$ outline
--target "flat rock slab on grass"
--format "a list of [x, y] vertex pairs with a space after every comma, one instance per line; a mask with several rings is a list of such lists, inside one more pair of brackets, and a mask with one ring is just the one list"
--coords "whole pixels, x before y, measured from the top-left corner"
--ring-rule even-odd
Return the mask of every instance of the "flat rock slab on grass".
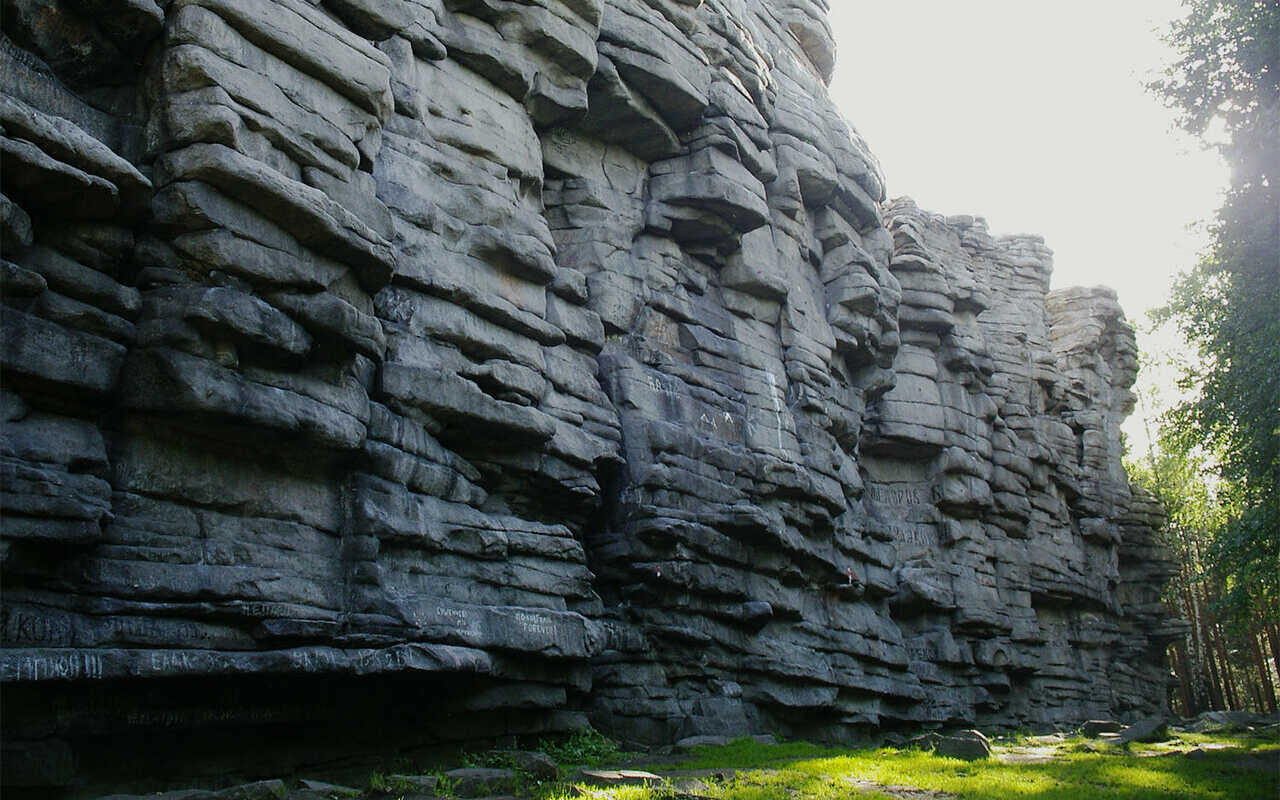
[[[589, 800], [618, 800], [619, 796], [632, 797], [631, 787], [619, 786], [609, 787], [570, 785], [567, 796]], [[701, 795], [689, 795], [679, 791], [671, 792], [664, 791], [660, 796], [667, 800], [674, 797], [674, 800], [700, 800]]]
[[1067, 737], [1061, 733], [1054, 733], [1052, 734], [1028, 737], [1027, 741], [1033, 744], [1040, 745], [1057, 745], [1065, 742]]
[[404, 787], [420, 793], [429, 794], [434, 794], [439, 781], [438, 775], [416, 775], [392, 774], [387, 777], [386, 781], [388, 785], [394, 788]]
[[306, 789], [324, 796], [334, 798], [354, 798], [359, 797], [364, 793], [361, 789], [313, 780], [303, 779], [299, 782]]
[[1155, 742], [1162, 741], [1168, 738], [1168, 728], [1166, 719], [1158, 717], [1153, 717], [1135, 723], [1121, 731], [1114, 741], [1119, 744], [1134, 742]]
[[693, 779], [710, 778], [718, 780], [730, 780], [738, 774], [738, 770], [729, 768], [704, 768], [700, 769], [664, 770], [660, 776], [666, 781], [676, 781], [684, 779]]
[[1113, 720], [1090, 720], [1083, 724], [1079, 730], [1081, 735], [1090, 738], [1096, 738], [1103, 733], [1118, 733], [1126, 727], [1121, 723]]
[[697, 800], [697, 798], [710, 797], [713, 790], [712, 785], [705, 781], [697, 778], [683, 778], [674, 780], [668, 780], [663, 785], [663, 790], [668, 790], [683, 800]]
[[662, 781], [662, 777], [650, 772], [638, 770], [581, 770], [572, 778], [574, 782], [588, 783], [607, 786], [641, 786]]
[[886, 785], [869, 781], [846, 778], [844, 782], [860, 792], [875, 792], [904, 800], [952, 800], [956, 795], [937, 790], [930, 790], [902, 785]]
[[703, 769], [662, 771], [663, 788], [671, 790], [679, 800], [693, 800], [710, 795], [713, 791], [714, 782], [722, 782], [731, 780], [737, 775], [737, 771], [732, 769], [719, 768], [717, 769]]
[[516, 776], [514, 770], [491, 768], [465, 768], [448, 771], [444, 777], [451, 783], [452, 789], [450, 793], [458, 797], [467, 798], [477, 798], [506, 793], [514, 791]]
[[1060, 758], [1060, 752], [1056, 747], [1048, 746], [1040, 746], [1038, 747], [1024, 747], [1012, 748], [996, 755], [996, 759], [1002, 763], [1015, 764], [1040, 764], [1049, 763]]

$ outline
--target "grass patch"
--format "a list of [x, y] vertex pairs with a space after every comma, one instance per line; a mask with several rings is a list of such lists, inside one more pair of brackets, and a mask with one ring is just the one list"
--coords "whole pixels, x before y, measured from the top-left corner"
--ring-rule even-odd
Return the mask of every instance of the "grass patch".
[[1177, 756], [1162, 758], [1100, 753], [1063, 753], [1055, 761], [1039, 764], [1005, 764], [997, 761], [965, 762], [921, 752], [880, 751], [873, 753], [856, 753], [837, 758], [808, 760], [791, 765], [791, 770], [807, 776], [829, 775], [834, 780], [849, 778], [882, 784], [903, 785], [943, 791], [964, 798], [990, 798], [994, 800], [1074, 800], [1085, 797], [1113, 800], [1154, 800], [1158, 798], [1185, 798], [1189, 800], [1228, 800], [1252, 798], [1267, 800], [1276, 797], [1277, 779], [1236, 765], [1237, 753], [1217, 752], [1197, 761]]
[[562, 766], [597, 766], [622, 759], [626, 754], [618, 747], [617, 743], [591, 728], [576, 734], [565, 741], [541, 741], [537, 749], [547, 754]]
[[[725, 746], [695, 748], [685, 760], [657, 771], [678, 769], [737, 770], [728, 780], [707, 779], [697, 794], [720, 800], [835, 800], [854, 797], [881, 800], [905, 796], [891, 788], [904, 786], [943, 792], [968, 800], [1274, 800], [1280, 796], [1280, 775], [1243, 764], [1240, 757], [1260, 753], [1280, 759], [1280, 744], [1273, 739], [1231, 735], [1184, 735], [1173, 745], [1141, 745], [1127, 751], [1074, 737], [1054, 748], [1055, 759], [1047, 763], [966, 762], [917, 751], [884, 748], [849, 750], [795, 742], [766, 745], [743, 738]], [[559, 787], [546, 789], [541, 800], [567, 800], [573, 796], [607, 800], [662, 800], [675, 796], [669, 786], [598, 789]], [[1187, 758], [1179, 754], [1159, 756], [1160, 749], [1185, 749], [1209, 744], [1226, 749], [1207, 749], [1202, 758]]]
[[707, 769], [730, 768], [746, 769], [776, 766], [801, 759], [808, 759], [837, 756], [849, 752], [843, 749], [816, 745], [805, 742], [784, 742], [773, 744], [762, 744], [748, 737], [735, 740], [726, 745], [696, 747], [691, 749], [687, 759], [682, 759], [677, 765], [679, 769]]

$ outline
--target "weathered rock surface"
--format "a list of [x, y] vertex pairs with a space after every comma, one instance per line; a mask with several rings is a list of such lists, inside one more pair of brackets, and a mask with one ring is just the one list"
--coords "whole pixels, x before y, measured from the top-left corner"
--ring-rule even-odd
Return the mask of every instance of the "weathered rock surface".
[[1162, 741], [1168, 738], [1168, 720], [1162, 717], [1152, 717], [1140, 720], [1129, 726], [1119, 733], [1114, 742], [1120, 744], [1125, 744], [1133, 742], [1155, 742]]
[[1084, 723], [1079, 729], [1079, 735], [1090, 738], [1097, 738], [1100, 734], [1107, 733], [1117, 733], [1126, 727], [1121, 723], [1113, 720], [1091, 720]]
[[984, 735], [975, 730], [969, 730], [950, 736], [943, 736], [939, 738], [935, 750], [936, 755], [971, 761], [985, 759], [991, 757], [992, 753], [990, 742]]
[[878, 165], [825, 94], [834, 56], [824, 0], [17, 0], [5, 3], [0, 44], [0, 221], [3, 293], [0, 543], [6, 786], [53, 786], [139, 774], [111, 752], [147, 750], [152, 771], [199, 751], [202, 769], [227, 762], [248, 773], [291, 746], [308, 764], [345, 749], [564, 732], [588, 723], [637, 743], [763, 731], [841, 739], [866, 726], [1065, 724], [1157, 714], [1164, 706], [1163, 641], [1175, 633], [1157, 599], [1170, 567], [1152, 532], [1159, 506], [1127, 483], [1119, 458], [1118, 424], [1131, 407], [1135, 340], [1108, 290], [1048, 291], [1051, 253], [1037, 237], [992, 238], [979, 218], [938, 216], [886, 197]]

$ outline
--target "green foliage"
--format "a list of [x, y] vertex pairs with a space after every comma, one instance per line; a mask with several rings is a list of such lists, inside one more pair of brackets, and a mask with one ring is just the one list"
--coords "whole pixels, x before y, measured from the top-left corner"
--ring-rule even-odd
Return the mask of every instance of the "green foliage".
[[1178, 278], [1167, 306], [1156, 314], [1158, 320], [1174, 322], [1197, 355], [1182, 375], [1182, 385], [1195, 395], [1171, 411], [1162, 427], [1161, 444], [1185, 455], [1198, 450], [1208, 453], [1239, 502], [1236, 513], [1215, 528], [1208, 555], [1223, 583], [1223, 606], [1242, 625], [1260, 616], [1275, 619], [1280, 615], [1280, 194], [1280, 2], [1274, 0], [1187, 0], [1188, 16], [1175, 23], [1167, 39], [1179, 56], [1163, 79], [1149, 85], [1178, 112], [1180, 125], [1193, 134], [1211, 138], [1219, 127], [1225, 136], [1214, 143], [1232, 167], [1232, 183], [1211, 231], [1213, 244], [1196, 268]]
[[375, 771], [370, 774], [367, 782], [370, 793], [376, 795], [388, 795], [393, 798], [402, 797], [407, 793], [413, 791], [413, 786], [399, 776], [388, 776], [379, 771]]
[[1130, 479], [1155, 494], [1161, 501], [1168, 516], [1166, 530], [1168, 542], [1182, 564], [1196, 563], [1200, 557], [1197, 551], [1209, 546], [1208, 533], [1222, 528], [1241, 513], [1241, 499], [1234, 485], [1220, 480], [1217, 474], [1217, 466], [1209, 456], [1197, 448], [1185, 449], [1162, 436], [1158, 449], [1154, 447], [1147, 457], [1125, 462]]
[[498, 753], [493, 751], [470, 751], [462, 754], [460, 760], [461, 766], [467, 768], [498, 767], [506, 767], [505, 758]]
[[1222, 122], [1228, 135], [1234, 139], [1247, 137], [1238, 144], [1263, 149], [1251, 137], [1253, 131], [1259, 131], [1266, 109], [1257, 107], [1258, 100], [1273, 100], [1280, 87], [1280, 74], [1275, 70], [1280, 54], [1280, 13], [1274, 0], [1188, 0], [1183, 4], [1188, 10], [1187, 16], [1174, 22], [1167, 38], [1179, 58], [1166, 69], [1164, 78], [1149, 85], [1179, 113], [1179, 125], [1194, 135], [1205, 136], [1216, 119]]
[[560, 765], [573, 766], [583, 765], [594, 766], [619, 759], [622, 753], [617, 743], [591, 728], [562, 741], [544, 741], [539, 743], [538, 749], [550, 756]]
[[456, 793], [457, 781], [442, 773], [437, 775], [438, 779], [435, 789], [435, 793], [437, 797], [443, 797], [447, 798], [454, 797]]

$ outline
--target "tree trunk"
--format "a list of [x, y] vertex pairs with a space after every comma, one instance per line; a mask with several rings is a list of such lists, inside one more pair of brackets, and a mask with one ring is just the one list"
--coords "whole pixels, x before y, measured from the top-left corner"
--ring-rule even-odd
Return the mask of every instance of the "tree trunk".
[[1198, 618], [1192, 596], [1185, 584], [1178, 588], [1182, 603], [1185, 608], [1185, 616], [1192, 625], [1185, 640], [1188, 657], [1188, 678], [1191, 682], [1194, 701], [1194, 710], [1187, 716], [1194, 716], [1212, 705], [1212, 695], [1209, 690], [1200, 641]]
[[1194, 618], [1195, 656], [1198, 663], [1197, 673], [1203, 681], [1209, 710], [1223, 710], [1224, 704], [1221, 689], [1221, 682], [1218, 675], [1216, 659], [1211, 651], [1209, 644], [1209, 635], [1200, 604], [1195, 592], [1192, 590], [1188, 592], [1189, 597], [1188, 602], [1193, 611]]
[[1259, 641], [1261, 634], [1250, 632], [1249, 638], [1258, 672], [1261, 696], [1264, 702], [1260, 702], [1258, 710], [1277, 711], [1277, 698], [1275, 688], [1272, 679], [1270, 667], [1264, 655], [1264, 651]]
[[1201, 600], [1202, 591], [1198, 593], [1195, 586], [1191, 586], [1189, 592], [1196, 617], [1196, 623], [1200, 634], [1199, 638], [1200, 652], [1208, 669], [1211, 710], [1223, 710], [1227, 708], [1228, 700], [1225, 690], [1226, 685], [1220, 673], [1217, 655], [1213, 640], [1211, 623], [1208, 619], [1207, 602]]
[[[1178, 679], [1179, 696], [1181, 701], [1181, 716], [1186, 717], [1194, 716], [1194, 698], [1192, 683], [1194, 677], [1188, 652], [1188, 636], [1173, 642], [1172, 655], [1175, 673]], [[1168, 612], [1171, 617], [1183, 616], [1182, 610], [1178, 608], [1178, 603], [1166, 597], [1164, 603]]]
[[1243, 710], [1242, 699], [1236, 687], [1234, 678], [1231, 673], [1231, 663], [1227, 650], [1224, 631], [1221, 626], [1215, 623], [1213, 626], [1215, 635], [1215, 642], [1219, 658], [1221, 662], [1221, 672], [1223, 680], [1224, 697], [1230, 710]]
[[1205, 619], [1211, 656], [1215, 653], [1219, 663], [1222, 697], [1225, 710], [1240, 710], [1242, 707], [1231, 671], [1231, 666], [1225, 642], [1225, 634], [1221, 626], [1213, 617], [1210, 611], [1212, 604], [1207, 583], [1201, 582], [1202, 605], [1201, 612]]
[[1191, 629], [1185, 642], [1188, 652], [1188, 679], [1191, 683], [1193, 705], [1187, 716], [1194, 716], [1204, 711], [1213, 709], [1215, 692], [1214, 679], [1211, 675], [1205, 655], [1204, 637], [1201, 618], [1194, 595], [1185, 584], [1181, 589], [1182, 599], [1186, 609], [1186, 615], [1191, 624]]
[[1264, 707], [1264, 703], [1261, 691], [1252, 679], [1247, 676], [1246, 685], [1249, 696], [1253, 704], [1252, 710], [1256, 710], [1260, 713]]
[[1270, 645], [1274, 669], [1278, 678], [1280, 678], [1280, 624], [1273, 623], [1266, 627], [1266, 633]]
[[1188, 717], [1193, 716], [1189, 674], [1189, 665], [1186, 653], [1186, 641], [1175, 643], [1173, 649], [1174, 662], [1179, 686], [1179, 695], [1181, 703], [1181, 716]]

